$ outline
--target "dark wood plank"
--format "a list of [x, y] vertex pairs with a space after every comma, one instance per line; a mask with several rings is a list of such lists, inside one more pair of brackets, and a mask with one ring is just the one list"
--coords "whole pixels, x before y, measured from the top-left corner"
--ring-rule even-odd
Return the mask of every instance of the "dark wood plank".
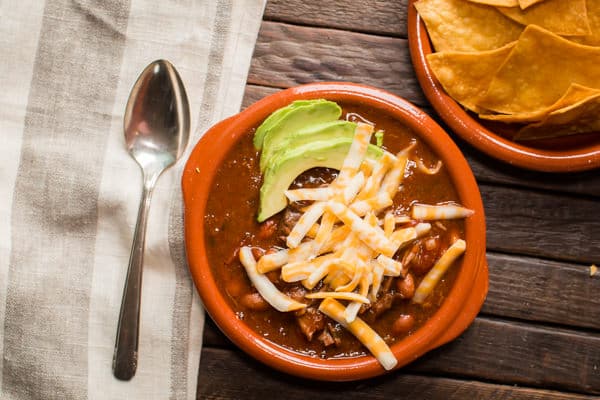
[[525, 324], [478, 317], [466, 332], [456, 340], [427, 354], [409, 366], [409, 370], [445, 376], [458, 376], [497, 382], [508, 383], [593, 394], [600, 394], [600, 335], [584, 333], [551, 327], [539, 327]]
[[279, 87], [283, 88], [316, 81], [348, 81], [381, 87], [421, 105], [425, 104], [424, 96], [414, 76], [406, 39], [394, 38], [328, 29], [317, 29], [272, 22], [262, 22], [248, 77], [248, 83], [265, 86]]
[[257, 101], [267, 96], [275, 93], [281, 90], [280, 88], [269, 87], [265, 86], [260, 86], [248, 84], [245, 90], [241, 108], [242, 110], [246, 108]]
[[[525, 188], [532, 188], [555, 192], [578, 194], [600, 198], [600, 175], [597, 170], [574, 173], [545, 173], [519, 168], [495, 159], [481, 152], [453, 134], [452, 135], [468, 161], [478, 182], [482, 182], [507, 185]], [[446, 127], [447, 132], [451, 131]]]
[[590, 278], [589, 266], [563, 263], [533, 258], [516, 257], [502, 254], [487, 253], [490, 275], [488, 296], [482, 309], [483, 313], [496, 316], [563, 325], [600, 330], [600, 297], [596, 294], [600, 293], [600, 274]]
[[266, 367], [237, 350], [231, 351], [220, 349], [204, 349], [201, 360], [201, 372], [198, 382], [198, 399], [261, 399], [273, 398], [279, 393], [283, 398], [291, 400], [303, 400], [313, 397], [321, 400], [336, 399], [392, 399], [407, 398], [436, 400], [491, 399], [535, 399], [561, 400], [572, 399], [576, 400], [591, 399], [589, 396], [528, 388], [487, 383], [470, 380], [464, 380], [418, 375], [402, 372], [395, 372], [385, 376], [365, 381], [341, 383], [316, 382], [289, 376]]
[[382, 1], [338, 0], [319, 1], [315, 0], [269, 0], [266, 6], [264, 19], [302, 25], [334, 28], [352, 31], [380, 34], [388, 36], [398, 36], [407, 37], [407, 0], [402, 0], [387, 2]]
[[508, 187], [481, 184], [480, 188], [486, 215], [488, 250], [536, 256], [559, 260], [565, 260], [590, 264], [598, 261], [600, 254], [600, 223], [597, 216], [600, 208], [600, 200], [516, 189]]

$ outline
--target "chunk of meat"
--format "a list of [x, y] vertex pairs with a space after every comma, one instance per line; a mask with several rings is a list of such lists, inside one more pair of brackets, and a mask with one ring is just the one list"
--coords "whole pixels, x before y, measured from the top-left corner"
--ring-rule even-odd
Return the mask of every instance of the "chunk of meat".
[[335, 344], [335, 341], [333, 337], [328, 330], [329, 329], [324, 329], [318, 337], [317, 339], [322, 342], [324, 346], [328, 347]]
[[306, 289], [301, 285], [299, 284], [295, 284], [295, 285], [285, 288], [283, 291], [286, 295], [295, 300], [301, 302], [305, 302]]
[[396, 288], [398, 293], [402, 299], [410, 299], [413, 297], [415, 290], [415, 285], [413, 277], [411, 273], [407, 273], [405, 277], [396, 281]]
[[282, 220], [282, 224], [281, 228], [282, 230], [282, 234], [286, 236], [290, 233], [300, 218], [303, 212], [296, 210], [292, 207], [287, 207], [284, 213]]
[[339, 325], [341, 324], [333, 324], [332, 322], [328, 322], [327, 325], [327, 329], [332, 337], [336, 346], [340, 346], [342, 342], [341, 331], [343, 328]]
[[372, 304], [368, 311], [368, 318], [372, 321], [376, 320], [381, 315], [392, 307], [395, 298], [395, 294], [391, 292], [387, 292], [382, 295], [374, 302]]
[[304, 334], [308, 341], [311, 341], [315, 333], [324, 329], [325, 325], [325, 317], [317, 308], [313, 307], [308, 307], [303, 315], [296, 317], [296, 320], [299, 326], [302, 333]]

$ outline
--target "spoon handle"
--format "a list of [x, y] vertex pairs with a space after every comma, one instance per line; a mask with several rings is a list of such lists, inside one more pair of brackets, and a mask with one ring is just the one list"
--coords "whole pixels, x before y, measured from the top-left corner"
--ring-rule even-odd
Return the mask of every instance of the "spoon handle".
[[113, 375], [120, 380], [130, 380], [135, 374], [137, 366], [137, 358], [140, 312], [142, 276], [146, 229], [149, 208], [155, 181], [155, 179], [145, 179], [138, 214], [130, 256], [128, 270], [124, 289], [118, 325], [113, 362]]

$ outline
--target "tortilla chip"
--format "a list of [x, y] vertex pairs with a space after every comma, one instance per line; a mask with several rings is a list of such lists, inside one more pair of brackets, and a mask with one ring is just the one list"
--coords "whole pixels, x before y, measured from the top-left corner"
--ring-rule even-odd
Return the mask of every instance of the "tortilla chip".
[[590, 28], [592, 34], [585, 36], [578, 36], [570, 37], [569, 39], [582, 44], [594, 46], [600, 46], [600, 1], [596, 0], [592, 0], [587, 2], [587, 15]]
[[495, 8], [462, 0], [419, 0], [414, 5], [424, 21], [430, 38], [436, 51], [483, 51], [495, 49], [516, 40], [523, 29], [521, 25], [505, 17]]
[[524, 10], [525, 9], [544, 0], [518, 0], [518, 1], [520, 8]]
[[529, 125], [521, 129], [514, 138], [514, 140], [525, 140], [542, 139], [584, 133], [597, 132], [600, 136], [600, 89], [596, 94], [580, 102], [565, 108], [557, 110], [551, 113], [542, 121], [538, 123]]
[[486, 111], [476, 104], [486, 92], [494, 74], [502, 64], [516, 44], [514, 41], [498, 49], [479, 52], [441, 52], [429, 54], [427, 58], [430, 67], [448, 94], [465, 107], [470, 110], [477, 112]]
[[490, 84], [487, 93], [476, 105], [503, 114], [534, 112], [550, 106], [562, 97], [572, 83], [576, 83], [587, 87], [600, 89], [600, 48], [581, 45], [560, 37], [535, 25], [530, 25], [525, 30], [504, 63], [496, 73]]
[[506, 123], [528, 123], [541, 121], [549, 114], [554, 111], [566, 108], [596, 95], [600, 93], [600, 89], [589, 88], [578, 84], [572, 84], [567, 90], [565, 94], [556, 102], [549, 107], [530, 112], [514, 114], [490, 114], [480, 113], [479, 117], [483, 119], [505, 122]]
[[517, 0], [466, 0], [468, 1], [481, 4], [493, 6], [510, 7], [514, 7], [519, 5], [519, 1]]
[[525, 26], [532, 24], [537, 25], [559, 35], [583, 36], [591, 34], [587, 16], [586, 0], [547, 0], [543, 2], [523, 10], [519, 7], [498, 7], [497, 9], [503, 14], [509, 18]]

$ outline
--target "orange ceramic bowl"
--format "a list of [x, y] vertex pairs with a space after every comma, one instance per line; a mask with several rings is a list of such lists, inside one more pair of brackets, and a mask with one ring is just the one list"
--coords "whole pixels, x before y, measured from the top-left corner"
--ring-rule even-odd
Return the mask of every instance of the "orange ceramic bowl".
[[424, 23], [418, 14], [414, 5], [415, 0], [410, 0], [408, 7], [408, 29], [410, 53], [417, 77], [426, 96], [436, 111], [454, 132], [484, 153], [513, 165], [533, 170], [549, 172], [567, 172], [587, 170], [600, 167], [600, 132], [561, 138], [532, 141], [527, 144], [518, 143], [508, 139], [514, 132], [510, 125], [481, 120], [467, 111], [445, 92], [443, 88], [428, 66], [426, 56], [432, 53], [432, 48]]
[[485, 223], [483, 206], [477, 184], [467, 163], [459, 150], [446, 133], [427, 115], [409, 103], [387, 92], [373, 88], [349, 83], [318, 83], [288, 89], [269, 96], [257, 102], [240, 113], [221, 122], [209, 129], [195, 147], [185, 167], [182, 180], [185, 208], [185, 239], [189, 267], [195, 284], [207, 311], [218, 326], [235, 344], [255, 358], [279, 370], [295, 375], [313, 379], [343, 381], [372, 377], [386, 372], [373, 356], [339, 359], [326, 359], [314, 358], [285, 349], [256, 333], [236, 317], [216, 283], [206, 254], [204, 223], [206, 205], [217, 169], [231, 147], [242, 135], [247, 135], [271, 113], [295, 100], [320, 98], [360, 105], [394, 117], [398, 122], [408, 127], [438, 155], [446, 166], [463, 205], [474, 210], [475, 214], [464, 221], [467, 249], [462, 259], [459, 272], [454, 285], [440, 308], [425, 325], [408, 337], [392, 346], [392, 350], [399, 362], [398, 367], [405, 365], [427, 352], [457, 337], [471, 323], [482, 306], [488, 287], [488, 273], [485, 255]]

